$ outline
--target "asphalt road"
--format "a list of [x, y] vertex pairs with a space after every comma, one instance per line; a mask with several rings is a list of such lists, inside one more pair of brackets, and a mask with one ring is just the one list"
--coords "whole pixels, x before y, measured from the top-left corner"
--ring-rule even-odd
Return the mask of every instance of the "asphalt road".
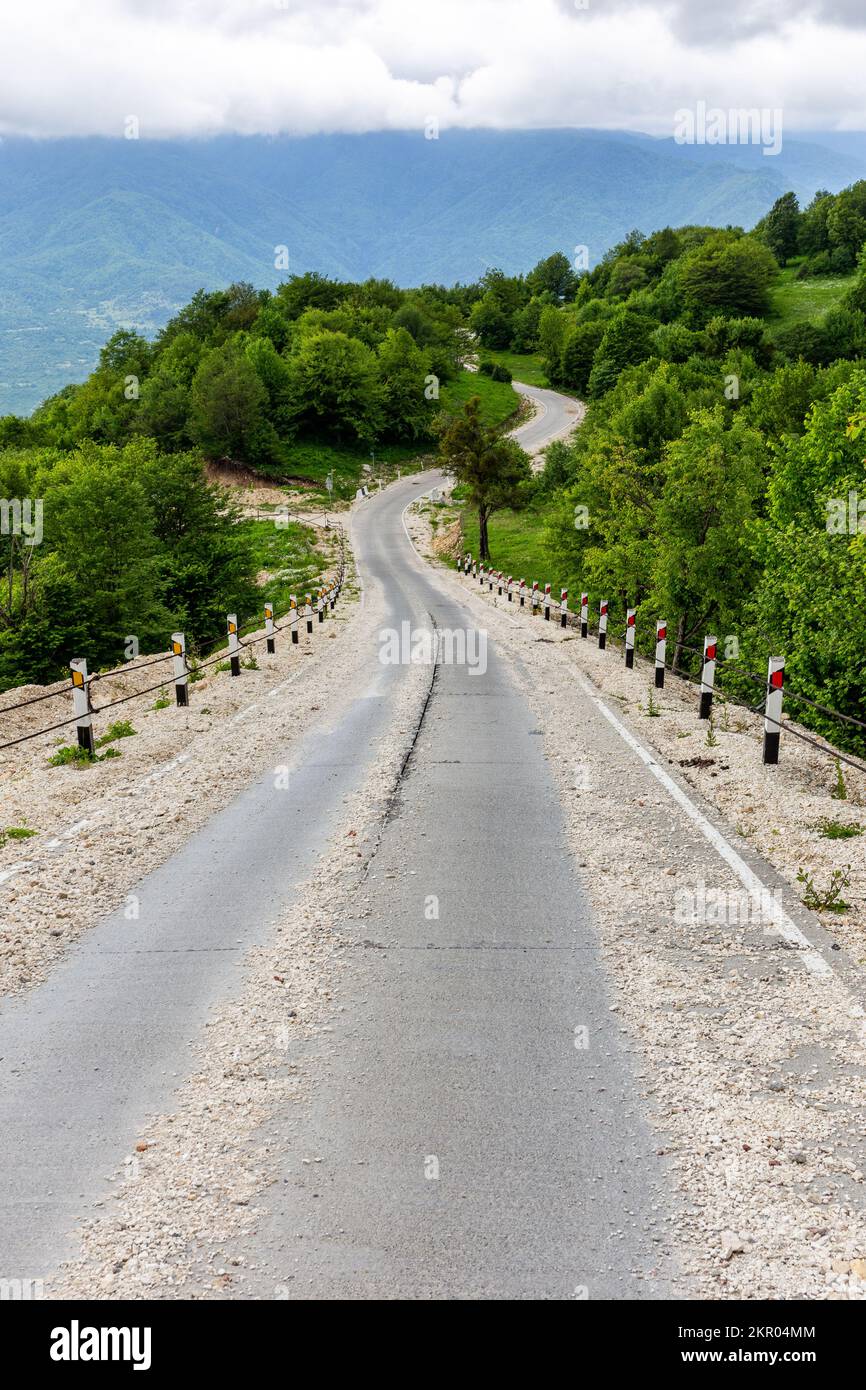
[[514, 382], [515, 389], [532, 400], [536, 407], [536, 414], [525, 424], [513, 431], [513, 436], [534, 459], [545, 446], [554, 440], [564, 438], [582, 421], [586, 407], [578, 400], [562, 395], [555, 391], [530, 386], [523, 383]]
[[[300, 1274], [289, 1296], [371, 1298], [638, 1298], [665, 1295], [657, 1243], [667, 1180], [639, 1112], [636, 1086], [612, 1014], [589, 911], [566, 850], [560, 809], [531, 713], [498, 653], [489, 647], [484, 673], [465, 664], [439, 666], [418, 740], [368, 881], [373, 917], [341, 925], [348, 934], [383, 948], [359, 950], [334, 1041], [334, 1062], [310, 1106], [276, 1120], [274, 1138], [286, 1156], [287, 1180], [273, 1188], [253, 1252], [264, 1297], [289, 1269]], [[251, 787], [138, 886], [143, 927], [133, 943], [121, 912], [96, 925], [40, 987], [0, 1008], [0, 1276], [41, 1278], [73, 1249], [67, 1233], [104, 1190], [149, 1115], [166, 1107], [209, 1009], [237, 987], [239, 962], [309, 872], [348, 792], [360, 783], [406, 668], [382, 666], [370, 650], [371, 688], [359, 691], [325, 742], [311, 734], [292, 759], [292, 806], [266, 777]], [[403, 525], [404, 507], [439, 475], [398, 483], [365, 503], [355, 526], [360, 571], [383, 584], [392, 625], [466, 629], [467, 609], [446, 595], [411, 547]], [[298, 1149], [327, 1155], [316, 1194], [291, 1175]], [[561, 404], [528, 427], [538, 448], [546, 428], [559, 434], [572, 403]], [[287, 839], [294, 845], [291, 865], [270, 847]], [[575, 1044], [583, 1027], [594, 1037], [591, 1055]]]
[[[256, 1293], [267, 1298], [280, 1285], [297, 1298], [514, 1299], [648, 1298], [668, 1295], [657, 1249], [667, 1180], [641, 1115], [629, 1060], [622, 1050], [589, 911], [565, 845], [561, 811], [532, 714], [495, 649], [488, 648], [486, 671], [441, 663], [393, 818], [388, 822], [364, 892], [371, 915], [340, 925], [359, 945], [330, 1040], [328, 1072], [310, 1104], [279, 1119], [266, 1140], [285, 1157], [284, 1173], [264, 1200], [269, 1212], [247, 1254], [259, 1271]], [[409, 479], [370, 500], [355, 525], [360, 566], [386, 586], [395, 620], [453, 631], [467, 626], [467, 609], [442, 590], [403, 532], [402, 511], [419, 489]], [[297, 1157], [322, 1154], [312, 1182]], [[576, 1045], [583, 1027], [593, 1039], [590, 1053]]]

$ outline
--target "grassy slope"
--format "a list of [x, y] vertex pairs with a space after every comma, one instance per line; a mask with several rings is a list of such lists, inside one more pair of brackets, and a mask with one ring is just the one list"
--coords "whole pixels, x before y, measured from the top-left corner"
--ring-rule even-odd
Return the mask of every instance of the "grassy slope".
[[800, 323], [822, 317], [826, 312], [834, 307], [854, 282], [855, 275], [844, 277], [832, 276], [803, 280], [796, 280], [798, 266], [792, 263], [782, 271], [772, 293], [771, 309], [768, 318], [768, 325], [772, 333], [778, 332]]
[[[259, 572], [267, 572], [272, 578], [262, 583], [262, 608], [266, 599], [273, 603], [276, 617], [288, 610], [290, 594], [303, 594], [311, 590], [330, 565], [316, 547], [317, 535], [315, 530], [293, 521], [278, 527], [273, 521], [248, 519], [239, 523], [253, 539], [254, 552]], [[263, 616], [257, 616], [243, 626], [243, 631], [252, 631], [262, 626]]]
[[482, 419], [489, 425], [506, 423], [519, 407], [520, 401], [510, 383], [493, 382], [490, 378], [477, 373], [462, 371], [454, 381], [442, 384], [439, 405], [445, 414], [457, 414], [470, 398], [476, 395], [480, 398]]
[[529, 385], [548, 389], [550, 383], [544, 371], [542, 358], [539, 354], [504, 351], [491, 351], [485, 350], [483, 355], [508, 369], [514, 379]]
[[[520, 513], [505, 510], [494, 514], [489, 523], [488, 530], [492, 565], [517, 578], [525, 578], [529, 585], [537, 579], [542, 589], [546, 581], [554, 585], [560, 581], [554, 574], [543, 543], [544, 516], [534, 508]], [[467, 548], [475, 558], [479, 551], [477, 519], [471, 509], [465, 508], [463, 514], [464, 533]]]

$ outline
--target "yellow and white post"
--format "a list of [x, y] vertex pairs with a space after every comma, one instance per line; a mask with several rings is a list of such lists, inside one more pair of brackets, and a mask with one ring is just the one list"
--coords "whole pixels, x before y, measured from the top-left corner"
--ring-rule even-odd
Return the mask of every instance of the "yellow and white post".
[[90, 705], [87, 666], [86, 659], [75, 659], [70, 662], [73, 696], [73, 705], [77, 728], [78, 745], [92, 756], [95, 752]]
[[291, 594], [290, 601], [289, 622], [291, 634], [291, 640], [293, 644], [297, 644], [299, 640], [298, 629], [299, 616], [296, 596]]
[[240, 675], [240, 646], [236, 614], [228, 614], [227, 619], [227, 628], [231, 676], [236, 677]]
[[173, 666], [176, 701], [178, 707], [188, 707], [188, 670], [186, 662], [185, 643], [185, 635], [180, 632], [174, 632], [171, 639], [172, 644]]
[[274, 611], [272, 603], [266, 602], [264, 606], [266, 641], [266, 650], [268, 654], [275, 654], [275, 640]]
[[306, 630], [308, 635], [312, 635], [313, 629], [313, 619], [312, 596], [309, 592], [306, 596], [305, 608]]

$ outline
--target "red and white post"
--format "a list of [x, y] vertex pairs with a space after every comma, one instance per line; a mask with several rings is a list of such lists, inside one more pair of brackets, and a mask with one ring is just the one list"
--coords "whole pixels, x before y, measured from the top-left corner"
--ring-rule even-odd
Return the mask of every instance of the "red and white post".
[[551, 585], [546, 582], [544, 593], [544, 617], [548, 622], [550, 617], [551, 593]]
[[705, 636], [703, 660], [700, 689], [699, 719], [709, 719], [711, 711], [714, 691], [715, 673], [717, 649], [717, 640], [715, 636]]
[[513, 602], [513, 576], [508, 576], [507, 583], [507, 598], [509, 603]]
[[561, 627], [566, 629], [568, 618], [568, 593], [567, 589], [562, 589], [560, 603]]
[[636, 610], [633, 608], [627, 608], [625, 643], [625, 664], [627, 668], [633, 669], [634, 665], [635, 643], [635, 630]]
[[520, 607], [525, 607], [525, 593], [526, 583], [525, 578], [521, 578], [519, 584], [519, 589]]
[[273, 604], [265, 602], [264, 608], [266, 641], [266, 650], [268, 654], [275, 654], [275, 639], [274, 616]]
[[531, 599], [531, 605], [533, 617], [536, 614], [539, 602], [539, 588], [538, 581], [533, 581]]
[[763, 764], [778, 765], [783, 701], [785, 659], [780, 657], [770, 657], [768, 666], [767, 694], [765, 708], [763, 750]]
[[589, 598], [588, 593], [582, 592], [580, 602], [580, 634], [582, 638], [586, 639], [588, 635], [588, 602]]
[[609, 600], [601, 600], [599, 609], [598, 646], [600, 650], [604, 650], [606, 646], [606, 641], [608, 618], [608, 612]]
[[89, 693], [89, 688], [86, 659], [74, 659], [70, 663], [73, 697], [73, 708], [76, 721], [78, 745], [92, 756], [95, 751]]
[[188, 707], [188, 671], [186, 662], [185, 643], [185, 635], [180, 632], [174, 632], [171, 639], [172, 645], [173, 665], [176, 701], [177, 707]]
[[655, 686], [660, 689], [664, 687], [666, 659], [666, 620], [659, 620], [656, 625], [655, 670]]

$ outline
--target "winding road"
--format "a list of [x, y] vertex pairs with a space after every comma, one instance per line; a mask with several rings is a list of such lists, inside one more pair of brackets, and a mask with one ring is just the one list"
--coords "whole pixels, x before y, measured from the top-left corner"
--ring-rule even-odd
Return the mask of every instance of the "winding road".
[[[329, 1040], [329, 1063], [307, 1103], [272, 1118], [264, 1136], [283, 1173], [263, 1197], [264, 1213], [247, 1245], [244, 1296], [270, 1298], [288, 1269], [298, 1272], [287, 1297], [328, 1299], [634, 1299], [670, 1297], [674, 1273], [665, 1232], [673, 1201], [672, 1181], [646, 1120], [634, 1062], [617, 1022], [592, 910], [566, 839], [563, 810], [533, 713], [515, 678], [517, 656], [489, 642], [484, 669], [457, 663], [432, 667], [413, 747], [365, 884], [363, 911], [339, 925], [354, 946]], [[250, 787], [137, 887], [147, 938], [131, 940], [122, 912], [98, 922], [42, 985], [0, 1007], [0, 1169], [3, 1173], [0, 1276], [40, 1277], [75, 1252], [75, 1220], [106, 1195], [105, 1178], [131, 1149], [148, 1115], [166, 1109], [209, 1013], [238, 988], [240, 964], [315, 865], [344, 803], [370, 771], [376, 739], [390, 723], [408, 668], [383, 664], [371, 646], [364, 686], [352, 692], [324, 740], [314, 727], [293, 756], [290, 806], [268, 775]], [[478, 626], [472, 607], [416, 553], [403, 518], [409, 503], [443, 479], [433, 472], [396, 482], [355, 509], [352, 540], [363, 585], [382, 589], [388, 627], [459, 631]], [[635, 791], [654, 796], [652, 770], [576, 687], [573, 696], [607, 765]], [[523, 387], [545, 410], [517, 433], [528, 450], [562, 434], [575, 422], [575, 401]], [[647, 834], [688, 839], [696, 855], [716, 853], [694, 826], [676, 829], [664, 810]], [[320, 1179], [312, 1185], [298, 1177], [298, 1153], [326, 1155]], [[580, 1062], [574, 1037], [580, 1026], [593, 1034], [592, 1057]], [[288, 842], [292, 863], [273, 849]]]

